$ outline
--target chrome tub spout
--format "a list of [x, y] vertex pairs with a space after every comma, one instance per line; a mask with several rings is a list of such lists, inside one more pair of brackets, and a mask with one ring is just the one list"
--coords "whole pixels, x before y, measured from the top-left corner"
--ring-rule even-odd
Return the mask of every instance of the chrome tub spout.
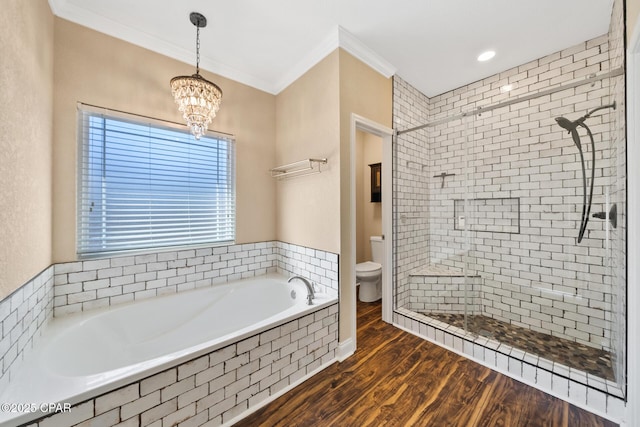
[[306, 287], [308, 292], [307, 299], [307, 304], [312, 306], [313, 302], [312, 301], [315, 296], [313, 285], [309, 280], [301, 276], [293, 276], [287, 280], [290, 282], [295, 279], [298, 279], [304, 283]]

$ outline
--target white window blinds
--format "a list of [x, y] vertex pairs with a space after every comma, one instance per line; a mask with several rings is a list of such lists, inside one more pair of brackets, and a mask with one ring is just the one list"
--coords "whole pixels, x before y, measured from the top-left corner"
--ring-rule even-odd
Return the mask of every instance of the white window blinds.
[[205, 135], [198, 141], [184, 128], [141, 117], [81, 106], [79, 112], [79, 183], [77, 252], [84, 255], [126, 250], [207, 243], [216, 244], [233, 242], [235, 238], [235, 145], [233, 139], [221, 136]]

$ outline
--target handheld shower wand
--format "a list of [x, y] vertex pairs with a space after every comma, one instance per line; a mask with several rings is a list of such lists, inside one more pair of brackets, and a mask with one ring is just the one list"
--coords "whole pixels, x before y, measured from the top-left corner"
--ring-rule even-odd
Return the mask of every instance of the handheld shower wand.
[[[589, 127], [585, 124], [585, 120], [590, 117], [593, 113], [603, 109], [611, 108], [615, 110], [616, 106], [615, 101], [611, 104], [598, 107], [588, 112], [585, 115], [574, 121], [561, 117], [554, 118], [559, 125], [570, 133], [575, 144], [578, 149], [582, 166], [583, 188], [583, 205], [580, 228], [578, 238], [578, 244], [582, 241], [588, 222], [592, 203], [595, 173], [595, 143], [593, 135]], [[580, 136], [577, 130], [578, 126], [585, 128], [590, 139], [591, 143], [592, 164], [589, 196], [587, 200], [587, 189], [586, 166]]]

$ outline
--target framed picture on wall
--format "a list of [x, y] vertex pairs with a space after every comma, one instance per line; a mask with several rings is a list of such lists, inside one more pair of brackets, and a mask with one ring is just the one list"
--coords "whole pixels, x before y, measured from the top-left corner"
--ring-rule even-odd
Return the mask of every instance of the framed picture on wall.
[[371, 203], [377, 203], [381, 202], [381, 163], [369, 164], [371, 171]]

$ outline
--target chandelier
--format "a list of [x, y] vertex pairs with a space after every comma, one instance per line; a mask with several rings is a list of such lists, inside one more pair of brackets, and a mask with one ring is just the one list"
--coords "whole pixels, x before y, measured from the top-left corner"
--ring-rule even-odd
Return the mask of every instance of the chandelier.
[[200, 51], [200, 37], [199, 39], [200, 28], [204, 28], [208, 22], [202, 14], [193, 11], [190, 15], [190, 22], [197, 27], [196, 48], [197, 57], [196, 68], [196, 73], [190, 76], [178, 76], [171, 79], [170, 83], [171, 91], [179, 110], [182, 114], [195, 138], [198, 139], [206, 132], [209, 125], [219, 109], [222, 96], [222, 90], [215, 84], [205, 79], [199, 73]]

